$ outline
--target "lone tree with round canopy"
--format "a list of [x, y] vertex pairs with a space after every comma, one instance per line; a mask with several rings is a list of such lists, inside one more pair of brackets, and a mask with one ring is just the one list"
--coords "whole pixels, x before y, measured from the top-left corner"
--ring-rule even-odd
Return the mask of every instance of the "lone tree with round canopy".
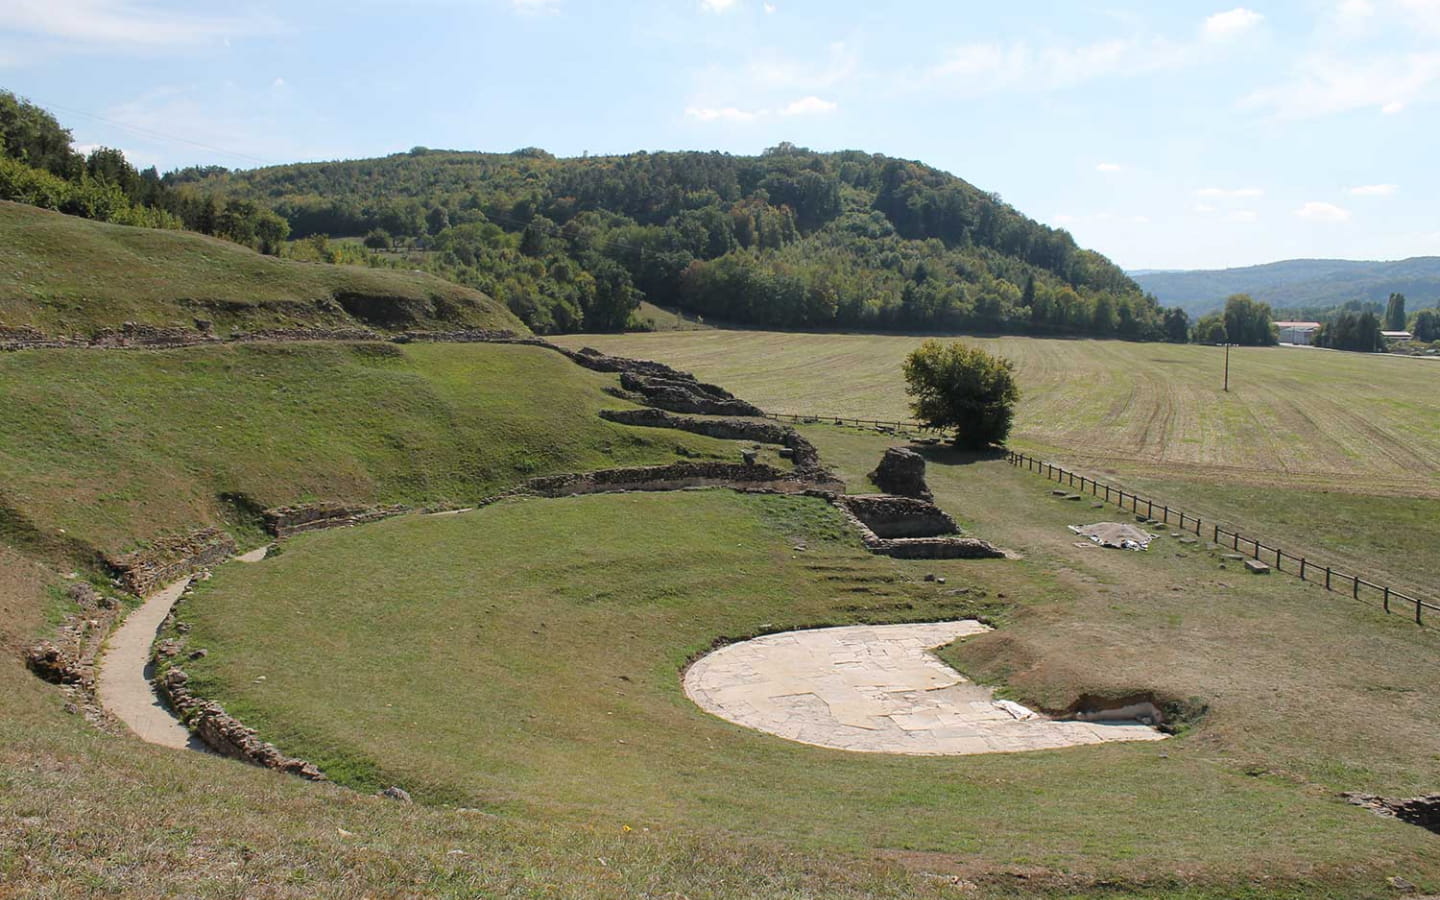
[[966, 449], [980, 449], [1004, 443], [1011, 428], [1014, 406], [1020, 396], [1013, 375], [1013, 364], [1008, 360], [958, 342], [947, 344], [931, 339], [906, 356], [903, 366], [907, 394], [911, 396], [911, 409], [916, 418], [933, 428], [956, 428], [955, 446]]

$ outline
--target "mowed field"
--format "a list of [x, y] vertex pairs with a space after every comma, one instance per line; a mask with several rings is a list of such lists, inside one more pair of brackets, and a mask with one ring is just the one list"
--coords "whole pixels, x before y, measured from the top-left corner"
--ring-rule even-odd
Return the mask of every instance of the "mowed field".
[[[1011, 445], [1100, 471], [1408, 496], [1440, 497], [1440, 362], [1291, 348], [1232, 348], [1229, 393], [1221, 390], [1225, 352], [1217, 347], [1112, 341], [1004, 337], [963, 339], [1014, 361], [1022, 390]], [[900, 362], [924, 337], [708, 330], [616, 336], [568, 336], [559, 341], [574, 347], [589, 345], [612, 353], [662, 361], [721, 384], [771, 412], [895, 420], [910, 418]]]
[[[223, 567], [180, 608], [192, 643], [210, 654], [186, 667], [198, 686], [290, 751], [315, 759], [335, 777], [366, 792], [396, 782], [427, 803], [482, 810], [506, 821], [695, 838], [723, 847], [742, 834], [765, 844], [772, 859], [738, 884], [740, 894], [771, 895], [765, 881], [795, 853], [895, 862], [912, 877], [927, 871], [976, 883], [964, 896], [1046, 895], [1384, 897], [1394, 873], [1428, 888], [1440, 877], [1440, 851], [1432, 834], [1351, 807], [1336, 795], [1347, 789], [1406, 795], [1430, 788], [1437, 758], [1436, 633], [1289, 578], [1250, 579], [1216, 554], [1166, 536], [1146, 555], [1077, 547], [1065, 525], [1097, 512], [1053, 498], [1038, 480], [1003, 463], [935, 451], [929, 469], [938, 500], [972, 530], [1024, 555], [1024, 560], [900, 561], [869, 555], [820, 500], [708, 491], [515, 501], [448, 518], [415, 517], [296, 538], [272, 561]], [[1201, 713], [1171, 741], [970, 757], [898, 757], [810, 748], [708, 716], [680, 692], [684, 664], [719, 640], [816, 625], [961, 618], [985, 615], [998, 629], [942, 651], [962, 671], [1002, 685], [1019, 700], [1062, 710], [1083, 694], [1120, 698], [1141, 691]], [[807, 432], [856, 490], [888, 442], [882, 436], [815, 427]]]

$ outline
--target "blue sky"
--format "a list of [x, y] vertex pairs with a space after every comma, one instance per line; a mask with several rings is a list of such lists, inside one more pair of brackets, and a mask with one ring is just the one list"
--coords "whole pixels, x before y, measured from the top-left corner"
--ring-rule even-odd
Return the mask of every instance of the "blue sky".
[[1325, 0], [1181, 2], [852, 2], [848, 0], [456, 0], [184, 3], [165, 0], [0, 0], [0, 85], [56, 112], [81, 145], [119, 146], [139, 165], [221, 164], [231, 167], [388, 154], [415, 146], [502, 151], [537, 145], [561, 156], [666, 149], [715, 149], [748, 155], [785, 140], [819, 150], [858, 149], [921, 160], [964, 178], [1131, 268], [1209, 268], [1297, 257], [1392, 258], [1440, 254], [1440, 163], [1440, 0]]

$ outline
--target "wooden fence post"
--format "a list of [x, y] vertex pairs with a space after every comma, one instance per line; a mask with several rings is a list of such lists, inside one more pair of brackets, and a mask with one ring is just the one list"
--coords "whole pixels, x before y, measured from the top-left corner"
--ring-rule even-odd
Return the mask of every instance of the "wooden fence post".
[[1307, 561], [1305, 557], [1301, 557], [1300, 562], [1300, 577], [1302, 581], [1306, 581], [1306, 575]]
[[1352, 576], [1352, 598], [1358, 600], [1359, 586], [1360, 580], [1357, 574], [1356, 576]]
[[1325, 570], [1325, 587], [1327, 590], [1331, 590], [1331, 583], [1332, 571], [1330, 567], [1326, 565]]
[[1416, 606], [1415, 615], [1415, 620], [1417, 625], [1423, 625], [1422, 616], [1422, 601], [1417, 597], [1415, 601]]
[[1388, 586], [1384, 588], [1383, 604], [1383, 608], [1387, 615], [1390, 611], [1390, 595], [1391, 591]]

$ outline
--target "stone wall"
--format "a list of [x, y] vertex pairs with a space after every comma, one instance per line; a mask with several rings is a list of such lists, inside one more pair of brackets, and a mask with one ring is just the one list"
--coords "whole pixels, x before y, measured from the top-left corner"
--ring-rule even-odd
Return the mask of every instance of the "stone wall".
[[188, 676], [179, 666], [171, 665], [154, 681], [155, 685], [172, 709], [200, 740], [220, 755], [316, 781], [327, 781], [326, 776], [313, 764], [302, 759], [286, 756], [273, 745], [258, 738], [255, 732], [231, 716], [217, 703], [193, 697], [188, 688]]
[[768, 420], [742, 419], [701, 419], [675, 414], [665, 410], [651, 407], [640, 409], [618, 410], [602, 410], [599, 414], [601, 418], [621, 424], [644, 427], [660, 427], [680, 430], [726, 440], [744, 440], [780, 445], [789, 449], [796, 469], [813, 469], [820, 465], [819, 451], [793, 428]]
[[953, 518], [932, 503], [914, 498], [890, 495], [857, 495], [840, 498], [840, 502], [880, 538], [909, 538], [932, 537], [958, 534], [960, 530]]
[[603, 492], [632, 491], [664, 491], [700, 487], [726, 487], [742, 490], [769, 490], [786, 493], [804, 493], [810, 491], [843, 491], [844, 485], [832, 478], [785, 472], [767, 465], [717, 462], [680, 462], [667, 465], [612, 469], [591, 472], [538, 477], [525, 482], [525, 492], [541, 496], [553, 497]]
[[314, 503], [289, 506], [264, 510], [263, 515], [266, 530], [279, 539], [310, 531], [351, 526], [379, 520], [410, 512], [412, 508], [401, 505], [380, 506], [352, 505], [333, 503]]
[[621, 374], [621, 386], [626, 390], [641, 395], [647, 404], [674, 412], [724, 416], [763, 416], [763, 410], [745, 401], [737, 399], [723, 389], [694, 380], [646, 375], [624, 370]]
[[[858, 499], [857, 509], [888, 510], [894, 513], [915, 502], [931, 508], [957, 531], [952, 519], [930, 504], [906, 498], [888, 496], [851, 497], [828, 495], [828, 499], [839, 509], [858, 532], [867, 549], [878, 554], [907, 559], [964, 559], [1003, 558], [1006, 554], [986, 541], [958, 536], [945, 536], [913, 537], [880, 537], [852, 508], [852, 503]], [[923, 520], [940, 521], [932, 514], [926, 513]]]
[[125, 590], [138, 596], [145, 596], [156, 588], [168, 584], [194, 572], [221, 563], [236, 553], [237, 546], [233, 537], [217, 528], [209, 527], [185, 536], [158, 540], [149, 547], [107, 560]]

